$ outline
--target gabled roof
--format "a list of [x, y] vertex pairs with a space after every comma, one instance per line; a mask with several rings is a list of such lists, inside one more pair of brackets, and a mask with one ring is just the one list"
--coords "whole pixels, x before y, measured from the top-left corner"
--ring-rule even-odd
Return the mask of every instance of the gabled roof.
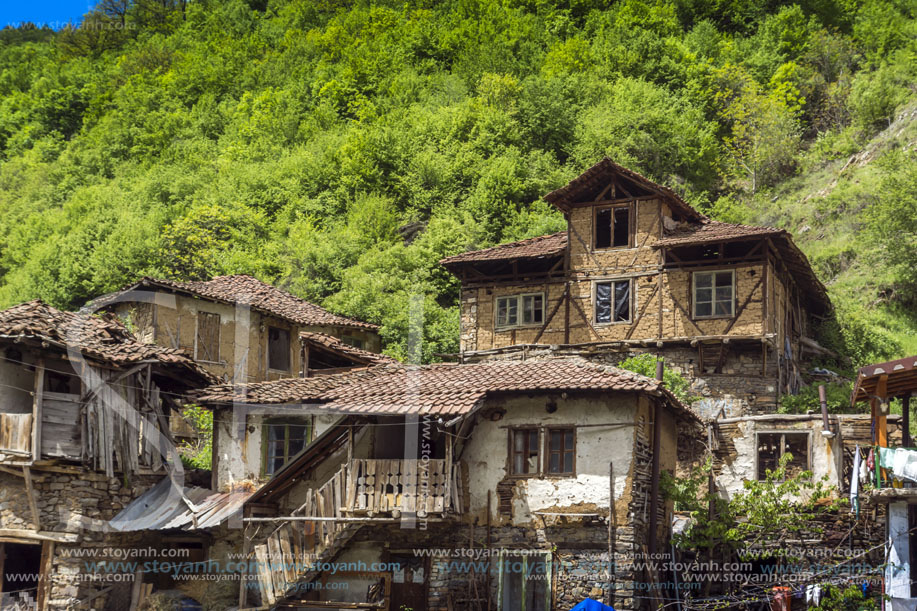
[[385, 355], [361, 349], [345, 343], [340, 339], [323, 333], [313, 332], [301, 332], [300, 335], [301, 340], [335, 353], [359, 363], [368, 364], [395, 363], [396, 359]]
[[605, 186], [607, 182], [613, 175], [618, 174], [648, 190], [657, 193], [669, 203], [672, 207], [688, 219], [695, 220], [700, 220], [705, 217], [688, 204], [673, 190], [650, 180], [636, 172], [620, 165], [605, 157], [566, 185], [544, 196], [545, 200], [564, 211], [569, 210], [572, 205], [580, 201], [585, 195]]
[[507, 243], [481, 250], [467, 252], [441, 259], [439, 263], [445, 266], [481, 261], [492, 261], [557, 257], [563, 254], [567, 244], [567, 231], [526, 239], [515, 242]]
[[[116, 296], [127, 291], [151, 288], [158, 288], [195, 296], [203, 299], [230, 304], [246, 304], [255, 309], [299, 325], [344, 327], [373, 330], [378, 329], [377, 325], [348, 318], [334, 314], [321, 307], [248, 275], [229, 275], [216, 277], [208, 281], [189, 281], [185, 282], [144, 277], [139, 281], [121, 290]], [[114, 301], [113, 295], [98, 301], [96, 305], [105, 305]]]
[[894, 398], [917, 393], [917, 355], [882, 363], [868, 365], [859, 369], [852, 394], [851, 403], [854, 404], [861, 401], [867, 401], [877, 394], [879, 381], [882, 376], [887, 376], [885, 398]]
[[198, 399], [204, 403], [239, 401], [249, 403], [319, 403], [331, 413], [370, 415], [422, 414], [455, 416], [471, 413], [488, 395], [521, 392], [609, 391], [640, 392], [663, 397], [675, 411], [696, 421], [696, 416], [656, 380], [629, 371], [576, 359], [486, 362], [471, 364], [441, 364], [418, 366], [384, 365], [342, 374], [295, 380], [282, 380], [235, 386], [223, 385], [205, 390]]
[[136, 340], [127, 328], [113, 316], [102, 317], [59, 310], [39, 300], [34, 300], [0, 311], [0, 337], [19, 341], [30, 340], [53, 345], [60, 350], [76, 349], [86, 358], [99, 362], [120, 366], [135, 364], [144, 361], [154, 361], [165, 365], [184, 369], [186, 373], [195, 376], [199, 383], [211, 383], [217, 379], [202, 368], [183, 350], [142, 343]]

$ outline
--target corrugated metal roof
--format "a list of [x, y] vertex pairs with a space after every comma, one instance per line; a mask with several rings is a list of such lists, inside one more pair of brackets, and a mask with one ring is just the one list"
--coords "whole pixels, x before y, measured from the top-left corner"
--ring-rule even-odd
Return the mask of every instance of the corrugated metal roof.
[[199, 487], [183, 487], [181, 493], [173, 484], [168, 476], [133, 501], [108, 523], [116, 531], [126, 532], [148, 530], [169, 530], [173, 529], [196, 530], [216, 527], [224, 520], [241, 510], [243, 503], [254, 493], [247, 491], [221, 493]]

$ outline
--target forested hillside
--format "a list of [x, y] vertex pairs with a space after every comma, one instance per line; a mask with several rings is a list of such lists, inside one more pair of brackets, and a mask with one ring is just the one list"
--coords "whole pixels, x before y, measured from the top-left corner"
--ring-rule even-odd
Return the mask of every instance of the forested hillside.
[[381, 324], [388, 352], [404, 357], [411, 311], [423, 308], [424, 358], [458, 348], [457, 283], [436, 261], [458, 251], [555, 231], [563, 226], [562, 217], [539, 199], [605, 155], [670, 186], [714, 219], [783, 226], [797, 235], [837, 305], [841, 329], [824, 328], [822, 341], [845, 346], [855, 363], [917, 351], [917, 1], [810, 0], [797, 4], [748, 0], [607, 1], [491, 0], [342, 2], [309, 0], [105, 0], [78, 27], [58, 32], [25, 27], [0, 32], [0, 307], [37, 297], [72, 309], [141, 275], [194, 279], [227, 273], [250, 273], [336, 311]]

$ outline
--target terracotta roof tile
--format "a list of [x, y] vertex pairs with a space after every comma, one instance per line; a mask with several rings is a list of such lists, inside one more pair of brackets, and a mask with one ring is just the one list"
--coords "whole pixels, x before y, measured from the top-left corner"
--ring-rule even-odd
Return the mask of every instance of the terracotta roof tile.
[[[316, 326], [330, 326], [369, 329], [378, 329], [377, 325], [348, 318], [334, 314], [321, 307], [248, 275], [230, 275], [216, 277], [208, 281], [178, 281], [155, 279], [146, 277], [124, 289], [120, 292], [148, 287], [160, 287], [190, 294], [206, 299], [232, 304], [241, 303], [297, 324]], [[99, 301], [100, 305], [112, 299], [110, 297]]]
[[127, 365], [149, 360], [184, 368], [186, 372], [195, 375], [204, 383], [211, 383], [217, 379], [202, 368], [183, 350], [142, 343], [136, 340], [129, 330], [114, 317], [102, 317], [59, 310], [39, 300], [34, 300], [0, 311], [0, 337], [35, 340], [52, 344], [61, 349], [74, 348], [87, 358], [100, 362], [118, 365]]
[[786, 231], [771, 227], [756, 226], [726, 223], [708, 219], [699, 224], [682, 227], [670, 233], [655, 243], [655, 247], [665, 247], [696, 244], [734, 240], [749, 237], [762, 237], [787, 235]]
[[358, 348], [345, 343], [340, 339], [323, 333], [311, 332], [300, 332], [300, 338], [304, 340], [321, 346], [330, 350], [352, 358], [372, 364], [389, 363], [393, 363], [398, 362], [393, 358], [382, 354], [376, 353]]
[[562, 255], [567, 245], [567, 232], [563, 231], [553, 234], [530, 238], [515, 242], [503, 244], [482, 250], [471, 251], [442, 259], [440, 263], [446, 266], [456, 264], [478, 261], [487, 261], [536, 258], [558, 256]]
[[582, 360], [559, 359], [543, 361], [508, 361], [471, 364], [441, 364], [420, 366], [384, 365], [336, 375], [294, 380], [282, 380], [233, 387], [226, 385], [206, 389], [199, 399], [203, 402], [227, 403], [234, 400], [250, 403], [321, 403], [324, 410], [343, 414], [418, 414], [461, 415], [471, 412], [491, 393], [535, 391], [554, 392], [584, 390], [641, 392], [664, 395], [675, 409], [695, 419], [694, 414], [654, 379], [620, 369], [586, 362]]

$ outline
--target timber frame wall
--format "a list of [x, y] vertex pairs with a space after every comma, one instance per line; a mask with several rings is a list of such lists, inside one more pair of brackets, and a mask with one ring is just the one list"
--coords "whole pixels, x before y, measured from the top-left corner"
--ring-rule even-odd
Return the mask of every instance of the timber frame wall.
[[[752, 389], [738, 389], [730, 395], [752, 395], [756, 411], [772, 411], [782, 394], [795, 392], [801, 382], [800, 353], [807, 347], [800, 342], [809, 333], [811, 317], [804, 304], [804, 294], [770, 238], [751, 236], [703, 245], [716, 251], [715, 256], [685, 258], [686, 249], [654, 247], [664, 235], [663, 227], [677, 221], [677, 214], [661, 196], [592, 201], [571, 208], [567, 214], [567, 249], [555, 259], [544, 258], [539, 269], [526, 265], [531, 271], [520, 272], [522, 262], [511, 262], [512, 274], [489, 274], [468, 263], [461, 268], [461, 361], [480, 360], [503, 354], [545, 348], [622, 353], [651, 351], [665, 357], [689, 377], [724, 374], [756, 376], [763, 382]], [[735, 273], [733, 317], [696, 319], [692, 314], [692, 272], [729, 270]], [[630, 205], [632, 234], [628, 248], [594, 249], [594, 210], [610, 203]], [[543, 324], [502, 329], [496, 328], [496, 301], [499, 296], [543, 292], [545, 299]], [[631, 282], [630, 321], [599, 324], [595, 319], [595, 282], [622, 279]]]

